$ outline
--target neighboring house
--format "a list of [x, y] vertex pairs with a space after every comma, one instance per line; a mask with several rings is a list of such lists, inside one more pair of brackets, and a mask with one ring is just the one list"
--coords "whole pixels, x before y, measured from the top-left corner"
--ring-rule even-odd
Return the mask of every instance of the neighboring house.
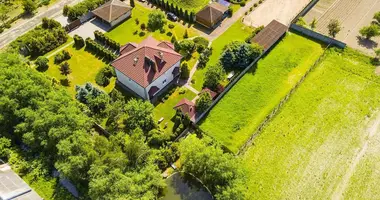
[[111, 0], [91, 12], [99, 19], [106, 23], [111, 27], [113, 27], [121, 22], [127, 18], [131, 16], [132, 7], [123, 2], [122, 2], [118, 0]]
[[175, 106], [174, 107], [175, 110], [180, 110], [184, 115], [188, 115], [191, 121], [194, 122], [195, 120], [196, 112], [196, 108], [195, 104], [191, 101], [185, 98], [184, 98]]
[[196, 22], [210, 29], [214, 29], [216, 25], [224, 19], [227, 15], [228, 7], [216, 2], [212, 2], [214, 3], [209, 4], [196, 14]]
[[165, 90], [168, 86], [172, 84], [179, 75], [182, 56], [174, 50], [174, 45], [164, 41], [160, 42], [150, 36], [139, 44], [132, 43], [128, 43], [120, 48], [120, 56], [110, 64], [115, 68], [118, 82], [145, 100], [151, 100], [155, 97], [157, 97], [160, 92]]
[[3, 200], [17, 199], [18, 200], [42, 200], [42, 199], [35, 191], [30, 188], [28, 184], [15, 173], [8, 164], [0, 164], [0, 199]]

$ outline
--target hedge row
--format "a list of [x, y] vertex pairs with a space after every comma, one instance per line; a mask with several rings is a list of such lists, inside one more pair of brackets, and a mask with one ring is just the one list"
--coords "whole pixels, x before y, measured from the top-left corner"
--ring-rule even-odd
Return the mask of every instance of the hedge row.
[[106, 46], [108, 46], [112, 49], [118, 52], [120, 49], [120, 43], [117, 42], [113, 40], [107, 36], [105, 35], [101, 32], [97, 30], [94, 32], [95, 40], [96, 40], [100, 42], [102, 44]]
[[86, 41], [86, 49], [101, 57], [104, 57], [106, 60], [111, 61], [115, 60], [117, 57], [117, 55], [116, 55], [109, 50], [104, 48], [104, 47], [96, 42], [90, 38], [87, 38]]
[[186, 21], [190, 22], [194, 22], [194, 18], [195, 14], [194, 12], [190, 12], [187, 10], [182, 9], [184, 8], [179, 8], [178, 6], [174, 6], [174, 4], [164, 0], [148, 0], [149, 2], [158, 6], [167, 11], [171, 12], [175, 14]]
[[72, 6], [65, 5], [63, 9], [63, 15], [68, 17], [71, 21], [75, 20], [87, 13], [88, 11], [93, 10], [103, 4], [109, 0], [85, 0], [81, 2], [71, 7]]

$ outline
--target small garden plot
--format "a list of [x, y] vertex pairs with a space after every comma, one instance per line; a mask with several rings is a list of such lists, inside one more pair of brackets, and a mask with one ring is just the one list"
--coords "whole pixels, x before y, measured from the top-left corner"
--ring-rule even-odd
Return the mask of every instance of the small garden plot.
[[202, 89], [204, 81], [205, 74], [207, 67], [208, 66], [217, 64], [221, 55], [223, 51], [224, 46], [233, 41], [243, 41], [252, 33], [253, 29], [247, 26], [245, 26], [240, 20], [235, 23], [221, 35], [215, 40], [213, 41], [211, 46], [212, 48], [212, 54], [208, 63], [206, 67], [202, 69], [198, 68], [193, 77], [193, 79], [195, 82], [193, 85], [194, 88], [200, 91]]
[[380, 151], [378, 126], [374, 126], [379, 119], [380, 93], [380, 78], [374, 75], [375, 67], [370, 64], [370, 59], [351, 50], [341, 51], [330, 49], [324, 59], [299, 87], [282, 109], [256, 139], [244, 156], [247, 166], [253, 171], [250, 176], [249, 191], [252, 191], [250, 199], [333, 199], [343, 194], [343, 198], [356, 199], [379, 199], [380, 196], [377, 189], [380, 182], [378, 170], [380, 163], [379, 155]]
[[[64, 49], [71, 54], [71, 58], [61, 63], [67, 62], [71, 71], [67, 76], [69, 81], [69, 85], [63, 82], [66, 78], [66, 76], [61, 74], [60, 65], [54, 63], [54, 56], [49, 58], [49, 67], [46, 72], [47, 75], [53, 77], [67, 87], [70, 94], [75, 95], [75, 85], [82, 85], [88, 82], [90, 82], [96, 85], [95, 78], [97, 74], [106, 64], [100, 59], [99, 59], [87, 51], [83, 48], [78, 50], [73, 46], [71, 46]], [[110, 92], [114, 87], [115, 82], [115, 78], [112, 79], [107, 87], [102, 87], [106, 92]]]
[[232, 151], [236, 153], [252, 134], [263, 120], [290, 90], [313, 64], [323, 52], [322, 46], [320, 44], [293, 33], [290, 33], [265, 57], [257, 63], [257, 67], [247, 72], [243, 77], [223, 98], [210, 112], [200, 126], [202, 130], [220, 142]]
[[136, 4], [136, 7], [132, 11], [131, 18], [126, 21], [115, 28], [106, 34], [109, 37], [122, 45], [127, 44], [125, 43], [132, 42], [139, 43], [150, 35], [152, 35], [155, 39], [160, 40], [171, 41], [172, 36], [175, 34], [178, 40], [183, 39], [186, 29], [188, 32], [188, 37], [193, 37], [197, 35], [194, 30], [190, 28], [188, 29], [182, 25], [178, 23], [170, 22], [167, 23], [164, 28], [164, 33], [159, 30], [152, 32], [147, 31], [147, 27], [148, 17], [149, 13], [153, 11]]
[[179, 87], [171, 89], [175, 91], [170, 94], [170, 90], [168, 90], [168, 93], [164, 96], [163, 96], [161, 101], [156, 104], [154, 111], [154, 115], [157, 121], [162, 117], [165, 119], [160, 123], [160, 127], [164, 129], [166, 122], [167, 126], [164, 130], [168, 133], [172, 133], [173, 131], [174, 122], [173, 122], [176, 112], [174, 109], [174, 107], [178, 102], [184, 98], [186, 98], [191, 101], [196, 95], [196, 94], [189, 90], [184, 87], [179, 88]]

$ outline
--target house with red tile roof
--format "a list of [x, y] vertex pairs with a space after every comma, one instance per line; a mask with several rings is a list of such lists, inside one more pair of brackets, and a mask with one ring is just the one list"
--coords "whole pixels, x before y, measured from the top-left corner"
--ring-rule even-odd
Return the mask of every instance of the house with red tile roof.
[[187, 114], [189, 116], [190, 120], [194, 122], [195, 120], [196, 112], [196, 108], [195, 104], [191, 101], [185, 98], [178, 102], [174, 108], [175, 110], [179, 110], [185, 115]]
[[206, 87], [207, 88], [205, 88], [198, 94], [200, 95], [204, 93], [209, 93], [213, 101], [217, 96], [219, 94], [217, 93]]
[[110, 64], [115, 68], [118, 82], [132, 91], [145, 100], [151, 100], [173, 83], [179, 75], [182, 56], [174, 50], [174, 45], [169, 42], [156, 40], [152, 37], [149, 37], [139, 44], [132, 43], [128, 43], [120, 48], [120, 56]]

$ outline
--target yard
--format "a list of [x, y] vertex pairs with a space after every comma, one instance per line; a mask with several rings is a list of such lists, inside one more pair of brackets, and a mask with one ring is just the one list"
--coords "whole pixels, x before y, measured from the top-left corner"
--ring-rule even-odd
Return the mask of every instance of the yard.
[[[95, 81], [95, 77], [99, 70], [107, 64], [100, 59], [99, 59], [90, 53], [84, 50], [84, 48], [78, 50], [71, 45], [65, 49], [73, 56], [67, 61], [69, 64], [72, 72], [68, 76], [69, 81], [70, 79], [70, 83], [67, 87], [70, 94], [74, 96], [75, 94], [75, 85], [82, 85], [87, 82], [91, 82], [91, 83], [96, 85]], [[49, 57], [49, 68], [45, 73], [50, 76], [55, 78], [59, 81], [63, 81], [65, 78], [65, 76], [60, 74], [59, 65], [54, 64], [54, 56]], [[110, 84], [104, 88], [98, 86], [103, 89], [107, 92], [110, 92], [114, 88], [115, 80], [113, 77]]]
[[200, 91], [202, 88], [204, 82], [204, 78], [206, 70], [207, 70], [207, 66], [213, 65], [218, 63], [220, 57], [223, 51], [224, 46], [233, 41], [244, 41], [253, 31], [251, 27], [245, 26], [240, 20], [236, 22], [226, 31], [215, 40], [212, 43], [212, 50], [213, 48], [212, 54], [208, 63], [206, 67], [202, 69], [198, 68], [193, 77], [195, 81], [194, 85], [193, 86], [194, 88]]
[[380, 79], [374, 75], [375, 66], [370, 65], [370, 59], [350, 49], [343, 51], [331, 49], [324, 59], [299, 87], [282, 109], [254, 141], [254, 145], [250, 147], [243, 157], [251, 172], [248, 185], [251, 195], [250, 199], [380, 199], [380, 194], [378, 188], [380, 177], [379, 169], [380, 163], [380, 138], [379, 129], [380, 119], [378, 111], [380, 104]]
[[[160, 128], [164, 128], [165, 123], [169, 123], [167, 125], [166, 132], [167, 132], [171, 133], [174, 125], [174, 123], [172, 119], [175, 115], [176, 111], [173, 109], [174, 107], [181, 99], [186, 98], [191, 101], [196, 95], [196, 94], [189, 90], [184, 87], [181, 88], [177, 87], [174, 92], [170, 95], [168, 99], [163, 102], [162, 101], [155, 105], [154, 114], [155, 117], [157, 121], [162, 117], [165, 119], [160, 123]], [[181, 89], [185, 91], [185, 92], [186, 93], [182, 94], [179, 93]]]
[[293, 33], [289, 33], [272, 51], [258, 62], [256, 70], [249, 71], [243, 77], [221, 100], [210, 112], [203, 122], [200, 124], [200, 128], [235, 153], [248, 139], [267, 115], [291, 89], [318, 58], [322, 53], [323, 50], [320, 44]]
[[[189, 37], [193, 37], [196, 36], [196, 32], [193, 28], [188, 28], [179, 23], [168, 22], [164, 29], [165, 29], [165, 33], [162, 33], [158, 30], [154, 32], [142, 31], [141, 24], [147, 25], [148, 19], [148, 15], [152, 11], [138, 4], [136, 6], [132, 11], [132, 15], [130, 19], [119, 25], [116, 28], [105, 34], [122, 45], [127, 44], [125, 43], [132, 42], [139, 43], [150, 35], [152, 35], [155, 39], [160, 40], [170, 41], [173, 33], [176, 35], [178, 40], [183, 39], [184, 34], [187, 29]], [[168, 26], [169, 24], [173, 24], [175, 28], [171, 29]], [[139, 20], [137, 25], [136, 20]], [[144, 33], [140, 35], [141, 31]]]
[[182, 9], [191, 11], [196, 12], [200, 11], [201, 9], [209, 3], [209, 0], [168, 0], [169, 3], [173, 3], [173, 5], [177, 6]]

